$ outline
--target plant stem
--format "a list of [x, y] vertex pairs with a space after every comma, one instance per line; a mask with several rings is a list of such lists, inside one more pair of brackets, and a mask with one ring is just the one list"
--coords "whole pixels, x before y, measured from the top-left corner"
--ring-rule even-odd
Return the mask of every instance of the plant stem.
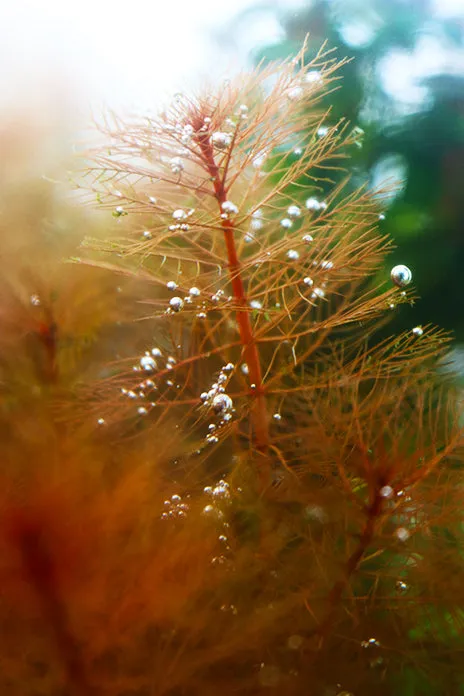
[[315, 631], [322, 639], [326, 637], [334, 621], [339, 603], [348, 584], [352, 576], [358, 569], [374, 537], [377, 521], [382, 512], [383, 504], [384, 500], [378, 491], [374, 495], [367, 509], [367, 517], [357, 545], [345, 564], [345, 571], [343, 577], [334, 584], [328, 596], [329, 610], [326, 616]]
[[93, 692], [89, 685], [86, 677], [85, 670], [78, 646], [70, 630], [65, 610], [56, 586], [56, 568], [54, 560], [44, 545], [39, 528], [31, 523], [25, 523], [24, 528], [19, 532], [17, 540], [26, 576], [34, 589], [40, 601], [45, 616], [52, 630], [59, 655], [63, 661], [70, 692], [76, 696], [92, 696]]
[[[244, 359], [248, 366], [250, 383], [250, 394], [254, 400], [252, 412], [252, 421], [256, 447], [264, 454], [268, 451], [269, 443], [269, 421], [258, 348], [253, 332], [245, 287], [241, 273], [241, 266], [234, 237], [235, 227], [230, 217], [221, 218], [227, 253], [232, 289], [237, 308], [236, 317], [244, 353]], [[222, 205], [227, 201], [227, 191], [224, 180], [220, 174], [219, 168], [215, 161], [213, 147], [210, 142], [208, 133], [197, 132], [198, 141], [205, 165], [213, 183], [215, 197], [218, 203], [221, 215], [223, 211]]]

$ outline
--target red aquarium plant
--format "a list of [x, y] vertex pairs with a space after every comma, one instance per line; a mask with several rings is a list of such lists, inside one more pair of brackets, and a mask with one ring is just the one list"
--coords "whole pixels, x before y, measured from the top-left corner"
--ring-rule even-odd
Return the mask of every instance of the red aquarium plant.
[[[459, 398], [439, 369], [446, 357], [447, 336], [432, 327], [412, 327], [407, 333], [376, 343], [375, 330], [400, 303], [412, 301], [409, 268], [394, 268], [391, 277], [375, 282], [391, 244], [377, 232], [379, 197], [338, 184], [324, 201], [317, 188], [343, 166], [360, 135], [350, 124], [333, 122], [319, 107], [321, 96], [336, 88], [337, 64], [327, 52], [306, 66], [304, 48], [297, 58], [190, 96], [179, 95], [157, 119], [106, 120], [104, 146], [93, 153], [80, 186], [98, 200], [110, 230], [87, 239], [75, 264], [52, 257], [53, 321], [42, 321], [34, 334], [39, 350], [23, 337], [4, 357], [1, 598], [2, 689], [9, 694], [195, 695], [206, 694], [360, 694], [429, 693], [460, 694], [463, 581]], [[87, 327], [92, 327], [92, 345], [64, 360]], [[12, 302], [8, 325], [21, 326], [19, 306]], [[72, 283], [65, 311], [57, 300]]]

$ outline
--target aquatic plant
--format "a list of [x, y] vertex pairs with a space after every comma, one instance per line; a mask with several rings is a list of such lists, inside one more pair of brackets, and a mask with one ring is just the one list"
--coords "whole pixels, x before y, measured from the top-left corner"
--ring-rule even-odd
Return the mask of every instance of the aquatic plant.
[[[378, 694], [435, 692], [459, 693], [463, 586], [459, 398], [439, 368], [446, 358], [447, 335], [427, 325], [376, 343], [375, 332], [401, 302], [413, 301], [410, 269], [396, 266], [380, 288], [373, 281], [391, 246], [378, 232], [379, 197], [337, 184], [324, 200], [317, 187], [343, 165], [357, 139], [356, 129], [318, 109], [321, 96], [337, 86], [337, 64], [329, 51], [305, 66], [304, 49], [296, 59], [245, 75], [195, 96], [178, 95], [158, 118], [105, 120], [104, 146], [88, 154], [84, 175], [75, 177], [86, 196], [97, 201], [108, 232], [88, 235], [77, 257], [64, 265], [54, 256], [57, 280], [41, 267], [41, 244], [33, 261], [52, 289], [28, 294], [27, 316], [65, 297], [62, 288], [73, 282], [64, 307], [16, 341], [1, 378], [15, 398], [3, 402], [4, 459], [1, 513], [2, 689], [10, 694], [222, 694]], [[76, 353], [71, 367], [64, 350], [91, 326], [94, 351]], [[10, 324], [25, 326], [17, 307], [11, 302]]]

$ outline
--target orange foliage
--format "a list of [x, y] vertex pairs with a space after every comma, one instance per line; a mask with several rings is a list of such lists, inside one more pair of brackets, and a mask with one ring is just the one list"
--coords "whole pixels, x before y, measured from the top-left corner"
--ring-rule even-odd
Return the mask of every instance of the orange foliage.
[[[22, 207], [22, 190], [6, 206], [2, 238], [2, 306], [0, 310], [0, 431], [2, 442], [0, 501], [0, 692], [13, 696], [205, 696], [216, 694], [390, 694], [404, 670], [420, 667], [456, 694], [464, 581], [460, 469], [462, 460], [459, 399], [450, 383], [439, 374], [449, 338], [430, 326], [375, 344], [374, 329], [396, 305], [413, 300], [411, 290], [371, 282], [389, 250], [389, 242], [377, 233], [378, 202], [368, 192], [336, 187], [327, 201], [318, 201], [318, 182], [342, 165], [357, 137], [346, 123], [324, 125], [331, 115], [319, 112], [319, 96], [336, 83], [336, 65], [328, 53], [305, 66], [303, 50], [299, 58], [190, 98], [180, 97], [156, 120], [124, 124], [116, 118], [106, 125], [110, 146], [95, 153], [81, 185], [115, 215], [97, 217], [62, 199], [48, 183]], [[88, 232], [84, 264], [66, 262]], [[19, 233], [14, 239], [3, 233], [15, 223]]]

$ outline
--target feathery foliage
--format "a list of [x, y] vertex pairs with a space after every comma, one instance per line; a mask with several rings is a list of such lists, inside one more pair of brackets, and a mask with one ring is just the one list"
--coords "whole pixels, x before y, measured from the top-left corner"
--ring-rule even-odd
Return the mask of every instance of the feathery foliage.
[[[91, 164], [78, 184], [97, 201], [117, 231], [109, 236], [97, 231], [85, 243], [81, 263], [61, 263], [69, 241], [49, 256], [38, 236], [34, 275], [16, 259], [9, 266], [8, 287], [18, 288], [4, 309], [1, 334], [15, 339], [2, 347], [4, 461], [1, 512], [1, 685], [8, 694], [144, 695], [249, 694], [406, 694], [413, 674], [448, 694], [460, 694], [464, 579], [460, 472], [462, 455], [458, 396], [437, 369], [445, 358], [447, 336], [432, 327], [420, 327], [371, 347], [369, 337], [397, 304], [413, 299], [410, 291], [387, 282], [379, 288], [372, 281], [391, 246], [377, 231], [378, 205], [366, 190], [354, 192], [337, 183], [326, 200], [319, 200], [318, 186], [341, 168], [356, 140], [356, 131], [344, 121], [328, 129], [318, 103], [336, 84], [338, 65], [323, 51], [309, 66], [303, 63], [304, 49], [297, 58], [190, 97], [179, 95], [159, 119], [107, 120], [104, 147], [91, 154]], [[93, 350], [75, 350], [71, 369], [66, 346], [92, 335]]]

